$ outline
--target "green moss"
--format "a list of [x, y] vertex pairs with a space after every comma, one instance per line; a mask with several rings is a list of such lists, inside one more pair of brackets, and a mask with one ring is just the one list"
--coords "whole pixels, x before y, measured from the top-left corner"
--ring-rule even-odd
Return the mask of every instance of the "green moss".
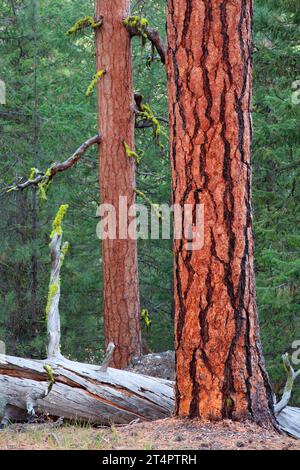
[[148, 121], [151, 122], [153, 130], [154, 138], [154, 139], [159, 145], [162, 150], [164, 148], [160, 141], [161, 133], [161, 128], [160, 124], [158, 120], [155, 116], [151, 108], [148, 104], [142, 104], [141, 107], [141, 111], [139, 112], [139, 116], [143, 119]]
[[92, 27], [94, 29], [101, 26], [103, 22], [102, 19], [100, 21], [96, 22], [94, 18], [90, 16], [86, 16], [86, 17], [80, 19], [65, 33], [68, 35], [76, 34], [78, 32], [88, 27]]
[[49, 315], [52, 303], [54, 298], [58, 292], [59, 287], [58, 285], [54, 283], [50, 283], [49, 288], [47, 302], [45, 313], [46, 313], [46, 320], [47, 320]]
[[127, 157], [130, 158], [134, 158], [137, 164], [139, 164], [141, 160], [141, 158], [135, 151], [131, 150], [128, 144], [124, 141], [123, 143]]
[[141, 315], [141, 319], [145, 324], [148, 329], [149, 328], [151, 327], [152, 321], [150, 317], [149, 311], [146, 309], [142, 309], [141, 312], [140, 317]]
[[145, 44], [148, 37], [147, 29], [148, 27], [148, 19], [137, 16], [131, 16], [123, 20], [124, 25], [132, 35], [140, 36], [142, 39], [143, 45]]
[[[43, 175], [43, 180], [37, 185], [39, 190], [39, 195], [42, 200], [46, 201], [47, 199], [47, 192], [52, 181], [51, 182], [52, 171], [51, 166], [46, 172], [44, 176]], [[36, 171], [33, 167], [31, 175], [32, 174], [34, 169], [36, 174]], [[33, 176], [34, 177], [35, 173]]]
[[107, 72], [105, 71], [107, 70], [103, 69], [99, 71], [94, 75], [94, 76], [88, 88], [87, 89], [86, 94], [85, 92], [86, 97], [89, 97], [92, 93], [99, 79], [103, 78], [101, 77]]
[[159, 220], [163, 219], [162, 218], [162, 215], [159, 204], [153, 203], [149, 197], [147, 197], [145, 193], [136, 188], [135, 187], [134, 192], [145, 200], [150, 206], [156, 215]]
[[49, 183], [41, 182], [43, 183], [38, 183], [39, 197], [40, 195], [41, 200], [47, 201], [47, 191], [46, 193]]
[[60, 208], [57, 213], [52, 225], [52, 231], [50, 235], [51, 240], [56, 233], [58, 236], [62, 236], [62, 222], [65, 215], [69, 207], [69, 205], [61, 205]]
[[61, 251], [61, 255], [60, 259], [61, 261], [61, 265], [63, 265], [64, 261], [64, 259], [69, 249], [69, 245], [70, 246], [68, 242], [65, 242], [62, 247]]
[[47, 379], [49, 383], [53, 385], [55, 382], [53, 371], [52, 367], [51, 366], [46, 364], [46, 365], [43, 366], [43, 367], [47, 374]]
[[37, 171], [37, 169], [35, 168], [31, 168], [29, 176], [29, 180], [33, 180]]
[[52, 175], [52, 169], [50, 166], [49, 170], [48, 168], [45, 174], [49, 179]]

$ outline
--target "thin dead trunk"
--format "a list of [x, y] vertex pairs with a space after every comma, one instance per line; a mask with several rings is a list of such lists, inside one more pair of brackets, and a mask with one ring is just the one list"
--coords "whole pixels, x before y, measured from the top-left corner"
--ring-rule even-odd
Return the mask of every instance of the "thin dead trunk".
[[106, 73], [98, 83], [99, 115], [99, 129], [102, 139], [99, 158], [99, 173], [101, 204], [111, 204], [115, 209], [117, 216], [117, 240], [106, 239], [102, 241], [103, 282], [104, 286], [104, 323], [106, 344], [113, 342], [116, 346], [113, 361], [113, 367], [124, 368], [129, 364], [132, 357], [141, 353], [140, 307], [138, 277], [137, 254], [137, 241], [128, 238], [126, 234], [119, 236], [120, 221], [119, 216], [119, 196], [127, 197], [127, 210], [135, 201], [135, 162], [133, 158], [128, 158], [125, 151], [124, 142], [134, 150], [134, 138], [135, 116], [133, 97], [131, 43], [130, 35], [123, 24], [123, 19], [130, 15], [130, 0], [95, 0], [95, 19], [103, 17], [103, 23], [101, 27], [96, 29], [97, 71], [105, 69]]
[[176, 357], [177, 361], [176, 415], [214, 419], [230, 418], [237, 420], [250, 419], [261, 424], [274, 423], [273, 400], [261, 350], [255, 294], [255, 279], [254, 275], [251, 192], [251, 141], [252, 39], [252, 0], [225, 1], [168, 0], [168, 55], [167, 60], [173, 193], [174, 203], [191, 204], [196, 214], [196, 204], [204, 204], [204, 246], [200, 250], [188, 251], [185, 240], [175, 242]]

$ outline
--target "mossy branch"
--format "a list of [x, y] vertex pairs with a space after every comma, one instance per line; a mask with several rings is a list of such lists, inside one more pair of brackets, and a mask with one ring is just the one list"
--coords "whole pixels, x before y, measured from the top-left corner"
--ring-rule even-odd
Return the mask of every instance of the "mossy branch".
[[62, 236], [63, 231], [62, 230], [62, 223], [67, 211], [69, 207], [69, 205], [65, 204], [67, 205], [61, 205], [52, 224], [52, 231], [50, 235], [50, 239], [54, 239], [53, 238], [55, 234], [58, 236]]
[[159, 220], [162, 220], [162, 215], [159, 204], [153, 203], [153, 202], [145, 193], [140, 190], [136, 188], [134, 190], [135, 193], [145, 200], [145, 201], [152, 209]]
[[20, 182], [14, 185], [7, 188], [6, 192], [10, 192], [14, 191], [23, 190], [29, 186], [33, 186], [38, 187], [40, 191], [45, 192], [44, 196], [48, 197], [46, 193], [53, 178], [60, 172], [66, 171], [78, 162], [81, 158], [84, 153], [92, 146], [97, 144], [100, 145], [102, 139], [100, 135], [96, 135], [85, 142], [76, 150], [74, 154], [65, 161], [60, 163], [55, 163], [49, 168], [44, 172], [42, 172], [35, 168], [32, 168], [30, 172], [29, 179], [24, 179], [22, 178]]
[[147, 104], [143, 104], [143, 98], [141, 94], [135, 92], [134, 97], [136, 108], [136, 120], [135, 127], [140, 129], [147, 128], [152, 128], [154, 133], [154, 138], [159, 144], [162, 149], [164, 147], [160, 142], [160, 138], [162, 133], [161, 124], [159, 123], [169, 124], [168, 120], [162, 117], [155, 116], [151, 107]]
[[157, 117], [155, 117], [155, 116], [152, 109], [151, 108], [148, 104], [141, 104], [140, 110], [139, 113], [139, 117], [143, 120], [150, 123], [153, 130], [154, 139], [158, 144], [163, 151], [164, 148], [160, 141], [161, 133], [162, 133], [160, 124]]
[[103, 22], [103, 18], [102, 16], [99, 20], [95, 20], [92, 16], [86, 16], [86, 17], [79, 19], [65, 34], [70, 35], [75, 34], [89, 27], [93, 29], [95, 29], [102, 26]]
[[45, 398], [48, 396], [52, 389], [54, 384], [55, 384], [55, 380], [53, 370], [51, 366], [46, 364], [43, 367], [47, 374], [48, 386], [48, 387], [43, 398]]
[[123, 22], [124, 25], [132, 37], [134, 36], [138, 36], [142, 38], [142, 42], [144, 45], [147, 39], [150, 41], [157, 51], [160, 57], [162, 63], [165, 64], [166, 62], [166, 50], [165, 45], [159, 34], [156, 30], [149, 28], [148, 19], [137, 16], [131, 16], [124, 19]]
[[137, 164], [139, 164], [141, 160], [141, 158], [135, 151], [131, 150], [129, 146], [126, 142], [127, 141], [123, 141], [123, 143], [127, 157], [130, 158], [134, 158]]
[[150, 317], [149, 311], [146, 309], [142, 309], [140, 314], [141, 318], [145, 325], [148, 329], [151, 327], [152, 321]]
[[101, 69], [95, 74], [90, 84], [87, 89], [86, 94], [85, 92], [86, 97], [89, 97], [92, 93], [94, 89], [97, 84], [98, 81], [103, 77], [106, 72], [106, 69]]
[[65, 242], [62, 246], [62, 238], [63, 232], [62, 227], [62, 223], [68, 209], [69, 205], [61, 205], [52, 224], [52, 230], [50, 236], [51, 240], [49, 244], [52, 262], [47, 303], [46, 308], [47, 331], [49, 336], [48, 353], [48, 357], [57, 357], [61, 356], [60, 351], [60, 318], [59, 311], [60, 289], [61, 280], [60, 277], [60, 272], [64, 262], [65, 257], [69, 247], [69, 243]]

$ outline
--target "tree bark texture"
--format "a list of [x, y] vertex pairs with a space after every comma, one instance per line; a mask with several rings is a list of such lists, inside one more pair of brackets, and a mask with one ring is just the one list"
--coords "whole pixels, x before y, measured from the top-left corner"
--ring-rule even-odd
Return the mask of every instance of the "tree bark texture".
[[133, 158], [128, 158], [124, 148], [124, 141], [134, 150], [134, 133], [135, 119], [133, 95], [131, 45], [130, 35], [121, 21], [130, 15], [130, 0], [95, 0], [95, 19], [103, 17], [103, 25], [96, 32], [97, 70], [105, 69], [106, 73], [98, 83], [99, 123], [99, 129], [102, 139], [99, 158], [99, 172], [101, 204], [110, 204], [116, 209], [117, 219], [117, 238], [113, 240], [107, 239], [102, 241], [103, 281], [104, 285], [104, 323], [106, 344], [113, 342], [116, 346], [112, 364], [114, 368], [124, 368], [129, 364], [132, 357], [141, 355], [140, 307], [138, 277], [137, 252], [137, 241], [128, 238], [126, 234], [119, 236], [119, 196], [127, 196], [127, 210], [135, 201], [135, 162]]
[[251, 139], [252, 135], [251, 114], [252, 68], [252, 28], [253, 6], [251, 0], [202, 0], [168, 0], [167, 22], [168, 26], [168, 40], [167, 63], [170, 123], [173, 202], [181, 204], [204, 204], [204, 247], [197, 251], [187, 251], [185, 240], [175, 241], [176, 362], [177, 373], [176, 396], [176, 412], [178, 416], [198, 417], [216, 420], [227, 418], [238, 420], [250, 419], [261, 424], [273, 424], [273, 400], [261, 350], [256, 303], [253, 257], [252, 210], [251, 201]]

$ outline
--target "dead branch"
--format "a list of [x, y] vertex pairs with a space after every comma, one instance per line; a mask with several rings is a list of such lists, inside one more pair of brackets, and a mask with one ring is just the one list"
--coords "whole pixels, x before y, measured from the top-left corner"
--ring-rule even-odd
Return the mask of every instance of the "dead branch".
[[115, 344], [112, 342], [110, 342], [107, 347], [106, 354], [103, 360], [102, 365], [100, 369], [101, 372], [107, 372], [107, 369], [110, 362], [113, 356], [113, 355], [115, 348]]
[[47, 329], [49, 340], [47, 352], [48, 354], [48, 358], [62, 358], [60, 351], [61, 330], [60, 325], [59, 303], [60, 299], [60, 272], [69, 246], [69, 242], [65, 242], [62, 247], [62, 228], [61, 226], [63, 218], [68, 208], [68, 205], [62, 205], [59, 210], [53, 223], [53, 229], [51, 235], [50, 249], [51, 259], [51, 269], [48, 299], [46, 309]]
[[285, 369], [286, 369], [288, 375], [286, 384], [283, 393], [281, 400], [277, 403], [276, 402], [274, 406], [275, 414], [277, 415], [287, 406], [290, 400], [293, 386], [295, 381], [298, 376], [300, 376], [300, 368], [296, 373], [294, 370], [289, 360], [288, 352], [282, 356], [282, 357]]
[[63, 162], [59, 163], [54, 163], [46, 172], [42, 172], [35, 168], [35, 174], [33, 178], [30, 178], [22, 182], [22, 181], [13, 186], [8, 187], [6, 192], [18, 190], [22, 190], [30, 186], [46, 185], [55, 177], [57, 173], [65, 171], [76, 164], [81, 158], [88, 148], [96, 144], [100, 145], [101, 141], [101, 135], [95, 135], [82, 144], [75, 152], [73, 155]]
[[[135, 106], [135, 111], [136, 117], [135, 128], [140, 129], [153, 127], [153, 122], [148, 120], [143, 119], [139, 121], [137, 119], [143, 112], [143, 98], [141, 94], [136, 93], [134, 94]], [[162, 117], [156, 116], [156, 118], [158, 121], [163, 123], [167, 125], [170, 124], [168, 120]]]
[[156, 49], [160, 57], [162, 63], [165, 65], [166, 61], [166, 50], [165, 45], [162, 39], [157, 31], [153, 29], [147, 28], [146, 29], [146, 33], [149, 40], [153, 45]]
[[130, 17], [129, 20], [132, 18], [137, 21], [127, 21], [125, 20], [124, 24], [128, 32], [130, 33], [131, 37], [137, 36], [141, 36], [148, 39], [157, 51], [160, 57], [161, 62], [165, 65], [166, 61], [166, 48], [163, 40], [160, 36], [157, 30], [151, 29], [146, 23], [141, 26], [140, 19], [137, 17]]

